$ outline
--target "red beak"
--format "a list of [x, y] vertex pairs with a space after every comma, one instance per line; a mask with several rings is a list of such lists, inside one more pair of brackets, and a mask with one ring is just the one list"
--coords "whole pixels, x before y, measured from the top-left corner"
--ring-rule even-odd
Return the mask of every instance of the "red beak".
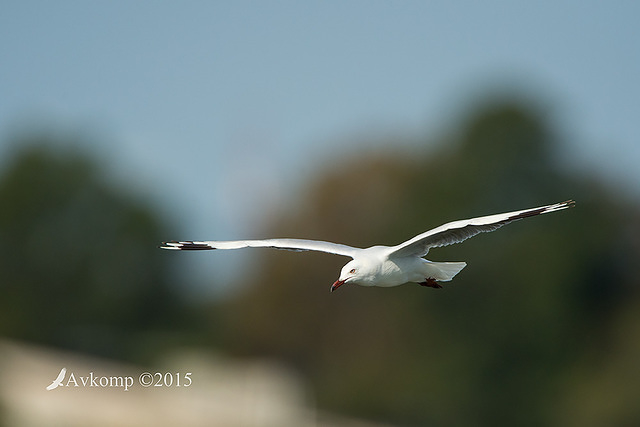
[[339, 288], [341, 286], [347, 281], [345, 280], [338, 280], [332, 284], [330, 291], [332, 292]]

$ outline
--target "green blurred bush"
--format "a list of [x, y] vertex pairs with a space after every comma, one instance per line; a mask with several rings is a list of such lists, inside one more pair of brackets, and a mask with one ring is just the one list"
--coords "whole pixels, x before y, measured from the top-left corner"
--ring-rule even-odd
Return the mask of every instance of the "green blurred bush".
[[407, 154], [390, 140], [386, 150], [355, 155], [319, 177], [298, 205], [284, 212], [282, 218], [265, 231], [265, 235], [313, 238], [342, 242], [364, 247], [376, 244], [395, 244], [447, 221], [537, 206], [574, 198], [578, 208], [513, 224], [494, 233], [479, 236], [460, 245], [433, 250], [427, 258], [443, 261], [468, 261], [468, 267], [441, 291], [411, 285], [389, 289], [348, 287], [330, 295], [329, 286], [346, 260], [324, 255], [263, 252], [263, 262], [246, 277], [246, 291], [222, 306], [227, 324], [224, 346], [239, 356], [266, 355], [284, 360], [311, 378], [321, 407], [406, 425], [607, 425], [640, 423], [640, 376], [636, 361], [640, 359], [640, 285], [635, 265], [640, 257], [638, 206], [592, 176], [584, 177], [565, 169], [558, 159], [560, 142], [541, 115], [518, 102], [496, 102], [470, 115], [455, 134], [433, 144], [425, 140], [425, 150]]
[[54, 138], [44, 136], [15, 140], [15, 155], [8, 161], [0, 177], [0, 336], [30, 341], [103, 356], [139, 361], [152, 359], [159, 350], [175, 343], [191, 322], [186, 303], [169, 283], [168, 262], [156, 248], [159, 241], [168, 234], [167, 227], [157, 216], [149, 203], [110, 182], [104, 175], [99, 165], [87, 155]]

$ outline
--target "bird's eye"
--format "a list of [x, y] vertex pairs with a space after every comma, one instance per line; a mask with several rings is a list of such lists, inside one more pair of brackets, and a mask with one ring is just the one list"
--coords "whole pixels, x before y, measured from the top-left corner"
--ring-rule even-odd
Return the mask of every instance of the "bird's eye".
[[349, 273], [352, 274], [354, 274], [356, 271], [355, 267], [354, 269], [351, 269]]

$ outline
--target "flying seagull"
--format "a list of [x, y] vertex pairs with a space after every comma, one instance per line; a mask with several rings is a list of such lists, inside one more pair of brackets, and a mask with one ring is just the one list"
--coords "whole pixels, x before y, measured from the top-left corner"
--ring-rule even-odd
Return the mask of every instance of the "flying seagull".
[[367, 248], [358, 248], [340, 244], [322, 241], [297, 239], [240, 240], [236, 241], [174, 241], [164, 242], [161, 248], [172, 250], [195, 250], [236, 249], [248, 247], [258, 247], [300, 251], [316, 251], [334, 254], [353, 258], [342, 269], [338, 280], [331, 285], [331, 292], [346, 284], [357, 284], [363, 286], [393, 287], [412, 282], [432, 288], [441, 288], [440, 282], [449, 281], [466, 266], [466, 262], [433, 262], [423, 258], [433, 248], [459, 243], [482, 232], [491, 232], [511, 222], [525, 218], [566, 209], [575, 206], [573, 199], [560, 203], [534, 208], [464, 220], [450, 222], [420, 234], [396, 246], [374, 246]]

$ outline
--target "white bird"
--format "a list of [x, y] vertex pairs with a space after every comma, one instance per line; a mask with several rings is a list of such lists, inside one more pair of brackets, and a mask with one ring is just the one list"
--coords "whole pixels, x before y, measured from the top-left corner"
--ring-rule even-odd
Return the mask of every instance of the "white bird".
[[248, 247], [260, 247], [299, 251], [316, 251], [340, 255], [352, 258], [342, 269], [338, 280], [331, 285], [331, 292], [345, 284], [357, 284], [363, 286], [393, 287], [412, 282], [432, 288], [441, 288], [440, 282], [449, 281], [466, 266], [466, 262], [434, 262], [424, 259], [431, 248], [446, 246], [461, 242], [482, 232], [490, 232], [516, 220], [566, 209], [575, 206], [573, 199], [557, 204], [464, 220], [450, 222], [420, 234], [396, 246], [374, 246], [367, 248], [359, 248], [323, 241], [296, 239], [240, 240], [236, 241], [174, 241], [164, 242], [160, 248], [174, 250], [193, 250], [236, 249]]

